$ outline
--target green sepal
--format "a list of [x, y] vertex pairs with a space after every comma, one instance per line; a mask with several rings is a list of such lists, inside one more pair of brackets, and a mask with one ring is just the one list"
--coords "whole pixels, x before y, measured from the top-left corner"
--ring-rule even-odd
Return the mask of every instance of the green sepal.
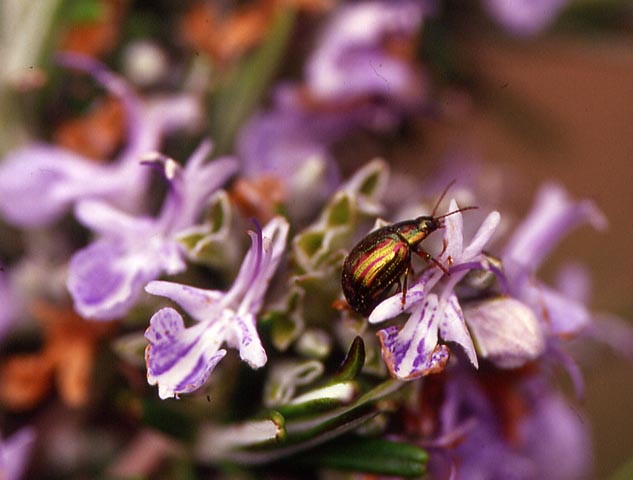
[[428, 460], [428, 453], [419, 447], [406, 443], [392, 441], [380, 438], [365, 438], [350, 436], [345, 436], [289, 459], [286, 463], [313, 468], [329, 468], [337, 470], [345, 470], [357, 472], [403, 477], [413, 477], [420, 476], [425, 473]]
[[360, 374], [365, 362], [365, 349], [363, 340], [360, 336], [356, 336], [353, 341], [345, 358], [333, 380], [333, 382], [340, 382], [354, 379]]
[[223, 270], [232, 270], [235, 266], [239, 252], [238, 244], [230, 239], [233, 216], [232, 206], [227, 193], [219, 190], [213, 197], [210, 203], [205, 220], [202, 224], [188, 228], [178, 233], [177, 240], [184, 248], [190, 260], [196, 263]]
[[296, 340], [303, 330], [305, 326], [303, 316], [303, 301], [305, 293], [302, 289], [294, 287], [290, 289], [286, 302], [285, 309], [277, 309], [266, 312], [260, 319], [259, 326], [265, 328], [269, 329], [271, 341], [277, 350], [284, 351]]

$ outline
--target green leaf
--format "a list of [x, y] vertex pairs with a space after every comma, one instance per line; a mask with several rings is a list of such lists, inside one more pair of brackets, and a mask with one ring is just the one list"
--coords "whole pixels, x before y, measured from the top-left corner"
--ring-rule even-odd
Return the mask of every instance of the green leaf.
[[216, 143], [216, 154], [226, 154], [232, 147], [235, 134], [246, 118], [250, 116], [264, 94], [267, 87], [273, 78], [278, 68], [294, 25], [295, 13], [292, 8], [284, 8], [279, 10], [267, 37], [261, 46], [239, 64], [222, 80], [222, 85], [213, 95], [210, 108], [211, 116], [211, 135]]
[[274, 443], [278, 443], [285, 437], [286, 433], [284, 426], [285, 420], [283, 416], [277, 412], [271, 410], [266, 417], [251, 420], [227, 426], [206, 425], [201, 428], [197, 441], [197, 457], [203, 461], [211, 461], [221, 458], [232, 450], [243, 447]]
[[406, 477], [422, 476], [425, 472], [428, 455], [426, 451], [416, 446], [407, 443], [390, 441], [385, 439], [374, 438], [344, 437], [309, 451], [289, 460], [289, 462], [312, 468], [328, 468], [383, 475]]
[[388, 410], [387, 403], [380, 401], [398, 391], [406, 383], [395, 380], [388, 380], [362, 395], [349, 405], [339, 407], [314, 415], [314, 411], [307, 412], [310, 416], [295, 418], [286, 418], [285, 424], [287, 436], [283, 441], [265, 447], [235, 450], [226, 454], [226, 459], [239, 463], [253, 465], [270, 463], [320, 445], [355, 429], [362, 425], [380, 413]]
[[356, 336], [353, 341], [347, 354], [335, 378], [335, 381], [339, 381], [352, 380], [356, 378], [362, 369], [365, 361], [365, 349], [363, 340], [360, 336]]
[[102, 19], [106, 13], [106, 8], [104, 3], [99, 0], [67, 0], [62, 3], [60, 12], [63, 18], [66, 23], [73, 23], [94, 22]]

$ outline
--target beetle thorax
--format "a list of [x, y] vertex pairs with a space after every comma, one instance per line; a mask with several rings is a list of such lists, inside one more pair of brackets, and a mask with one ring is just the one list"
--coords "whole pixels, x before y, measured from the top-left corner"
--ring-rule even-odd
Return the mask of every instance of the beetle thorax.
[[426, 238], [431, 233], [441, 227], [440, 222], [435, 217], [429, 216], [422, 216], [413, 220], [402, 222], [395, 224], [397, 226], [397, 230], [401, 237], [407, 242], [410, 247], [414, 247]]

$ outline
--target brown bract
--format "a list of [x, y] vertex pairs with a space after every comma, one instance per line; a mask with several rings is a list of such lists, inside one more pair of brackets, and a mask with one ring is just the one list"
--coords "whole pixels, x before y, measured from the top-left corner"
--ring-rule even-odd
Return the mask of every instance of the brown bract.
[[254, 217], [263, 223], [267, 222], [277, 214], [279, 205], [286, 199], [286, 193], [282, 182], [278, 177], [271, 175], [264, 175], [255, 179], [239, 178], [235, 181], [229, 193], [230, 199], [243, 214], [247, 217]]
[[221, 11], [217, 3], [209, 2], [198, 2], [192, 5], [181, 21], [180, 28], [181, 35], [185, 43], [197, 50], [205, 53], [222, 65], [240, 57], [247, 52], [261, 43], [272, 24], [276, 14], [282, 9], [289, 8], [315, 13], [321, 12], [331, 7], [332, 1], [328, 0], [260, 0], [225, 12]]
[[128, 0], [101, 0], [101, 15], [97, 19], [70, 24], [65, 32], [62, 34], [59, 46], [60, 50], [88, 55], [96, 58], [100, 58], [113, 50], [116, 46], [118, 42], [123, 18], [127, 8]]
[[122, 143], [125, 132], [125, 117], [123, 107], [120, 101], [110, 97], [98, 103], [95, 108], [82, 117], [64, 122], [54, 131], [53, 138], [55, 143], [92, 159], [104, 159], [112, 156]]
[[33, 314], [41, 323], [44, 333], [44, 345], [40, 353], [13, 355], [4, 360], [0, 367], [0, 402], [8, 409], [16, 411], [29, 410], [37, 406], [56, 385], [58, 393], [65, 404], [72, 407], [81, 407], [87, 404], [95, 352], [100, 340], [114, 331], [115, 322], [87, 321], [77, 315], [71, 308], [54, 306], [41, 302], [35, 305], [32, 310]]

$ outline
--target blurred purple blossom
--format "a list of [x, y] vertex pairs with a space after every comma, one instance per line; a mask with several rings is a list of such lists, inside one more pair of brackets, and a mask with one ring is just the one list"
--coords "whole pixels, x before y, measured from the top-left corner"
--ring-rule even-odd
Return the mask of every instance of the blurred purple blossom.
[[0, 438], [0, 478], [3, 480], [18, 480], [23, 477], [24, 472], [35, 441], [35, 432], [29, 428], [25, 428], [15, 433], [10, 438], [4, 439]]
[[[440, 426], [439, 434], [431, 445], [440, 446], [447, 453], [455, 478], [483, 478], [491, 480], [529, 480], [539, 478], [554, 478], [558, 480], [573, 480], [588, 478], [592, 461], [590, 434], [588, 427], [579, 414], [564, 398], [561, 394], [551, 389], [546, 380], [533, 372], [508, 375], [492, 370], [476, 378], [466, 372], [453, 372], [444, 385], [444, 398], [438, 417]], [[441, 478], [440, 472], [447, 469], [439, 454], [431, 464], [431, 471]]]
[[[211, 194], [230, 178], [236, 172], [237, 164], [233, 159], [227, 158], [218, 159], [208, 164], [203, 163], [211, 151], [211, 142], [202, 142], [183, 168], [173, 160], [157, 154], [147, 156], [144, 163], [156, 167], [168, 181], [169, 189], [160, 213], [156, 218], [131, 216], [116, 209], [104, 202], [95, 200], [83, 200], [77, 205], [75, 213], [81, 222], [101, 236], [98, 240], [74, 254], [70, 262], [67, 286], [73, 298], [77, 312], [86, 318], [111, 319], [125, 315], [137, 300], [147, 282], [155, 279], [163, 273], [174, 274], [182, 271], [186, 268], [183, 250], [176, 238], [179, 232], [195, 224]], [[148, 168], [138, 164], [137, 169]]]
[[342, 6], [322, 32], [318, 46], [306, 63], [306, 83], [311, 94], [317, 101], [349, 103], [350, 99], [380, 96], [396, 103], [419, 102], [424, 84], [416, 67], [394, 52], [393, 44], [399, 41], [407, 42], [419, 32], [427, 6], [423, 2], [407, 1], [371, 1]]
[[[473, 365], [477, 368], [478, 362], [474, 346], [465, 324], [463, 312], [454, 290], [455, 286], [471, 269], [484, 269], [487, 261], [482, 253], [483, 248], [493, 235], [500, 219], [499, 212], [491, 212], [484, 221], [468, 246], [464, 246], [462, 213], [460, 212], [445, 217], [444, 238], [446, 247], [436, 260], [442, 264], [450, 266], [450, 277], [438, 268], [428, 268], [422, 276], [407, 292], [404, 306], [402, 302], [402, 294], [398, 293], [380, 303], [369, 316], [369, 323], [378, 323], [397, 316], [404, 311], [411, 313], [404, 327], [392, 326], [377, 332], [382, 344], [383, 356], [391, 372], [396, 378], [409, 379], [440, 371], [444, 368], [449, 355], [449, 348], [439, 342], [438, 332], [444, 341], [453, 341], [461, 345]], [[452, 199], [448, 211], [452, 212], [458, 209], [456, 202]]]
[[185, 95], [170, 97], [145, 103], [133, 92], [123, 79], [108, 71], [105, 66], [94, 60], [75, 54], [66, 54], [59, 57], [62, 65], [89, 73], [112, 94], [121, 99], [125, 108], [127, 128], [127, 144], [115, 160], [107, 164], [101, 164], [68, 150], [52, 145], [40, 143], [32, 143], [9, 153], [0, 166], [0, 212], [8, 222], [24, 227], [36, 227], [52, 223], [69, 210], [75, 203], [84, 199], [104, 199], [129, 213], [143, 209], [148, 173], [146, 169], [138, 168], [139, 159], [144, 153], [158, 150], [162, 137], [171, 131], [197, 124], [201, 115], [200, 106], [195, 98]]
[[256, 317], [262, 306], [268, 285], [278, 266], [285, 248], [289, 225], [283, 217], [274, 217], [262, 230], [257, 224], [257, 232], [248, 231], [252, 242], [232, 287], [226, 292], [202, 289], [164, 281], [152, 281], [145, 287], [149, 293], [166, 297], [181, 305], [186, 312], [198, 323], [186, 329], [182, 316], [173, 308], [163, 308], [154, 314], [145, 335], [150, 343], [146, 350], [146, 358], [148, 382], [153, 385], [158, 384], [160, 397], [164, 399], [193, 391], [201, 387], [217, 364], [226, 355], [226, 349], [219, 349], [225, 341], [228, 346], [239, 350], [241, 359], [254, 368], [260, 368], [266, 363], [267, 358], [256, 329]]
[[[337, 11], [322, 34], [316, 50], [307, 61], [304, 85], [285, 83], [278, 86], [273, 97], [273, 106], [269, 111], [256, 113], [240, 131], [237, 144], [238, 154], [244, 165], [244, 173], [249, 176], [272, 174], [284, 180], [290, 199], [301, 196], [303, 206], [322, 202], [340, 183], [339, 171], [328, 148], [352, 132], [362, 129], [384, 131], [394, 128], [405, 114], [420, 113], [426, 94], [426, 80], [412, 58], [394, 53], [394, 43], [410, 44], [421, 25], [425, 8], [421, 2], [399, 1], [395, 2], [366, 2], [345, 6]], [[290, 208], [297, 208], [296, 202], [288, 202]]]
[[480, 357], [490, 360], [499, 368], [517, 368], [539, 357], [546, 349], [545, 335], [537, 317], [531, 308], [514, 298], [502, 296], [475, 302], [469, 302], [464, 309], [464, 314], [466, 322], [477, 345], [477, 352]]
[[[537, 314], [544, 328], [552, 335], [566, 335], [578, 333], [590, 323], [591, 315], [583, 301], [586, 296], [586, 278], [579, 278], [584, 274], [577, 270], [567, 273], [567, 286], [565, 291], [558, 290], [537, 281], [534, 275], [546, 257], [570, 231], [583, 224], [587, 223], [599, 230], [606, 228], [606, 219], [593, 202], [587, 200], [573, 201], [562, 187], [554, 184], [546, 184], [539, 192], [531, 210], [525, 219], [514, 231], [505, 247], [501, 256], [508, 288], [511, 295], [529, 305]], [[578, 292], [571, 292], [572, 285], [577, 285]], [[576, 282], [570, 276], [578, 278]]]
[[535, 35], [541, 32], [554, 22], [557, 16], [561, 11], [569, 2], [569, 0], [483, 0], [484, 5], [491, 17], [512, 34], [525, 37]]

